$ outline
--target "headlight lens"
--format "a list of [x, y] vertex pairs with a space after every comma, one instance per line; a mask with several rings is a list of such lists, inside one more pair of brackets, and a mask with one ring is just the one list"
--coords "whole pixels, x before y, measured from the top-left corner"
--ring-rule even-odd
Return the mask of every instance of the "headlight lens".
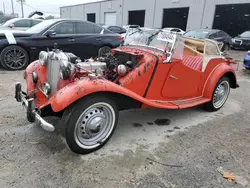
[[42, 65], [46, 65], [46, 64], [48, 60], [48, 53], [44, 51], [41, 51], [39, 54], [39, 61]]
[[51, 89], [50, 84], [46, 82], [45, 84], [44, 82], [43, 89], [44, 93], [47, 95], [49, 95], [51, 93]]

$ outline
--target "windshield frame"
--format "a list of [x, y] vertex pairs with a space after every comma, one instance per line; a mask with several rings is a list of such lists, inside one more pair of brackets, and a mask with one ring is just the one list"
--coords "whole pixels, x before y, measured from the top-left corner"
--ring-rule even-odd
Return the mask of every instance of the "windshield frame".
[[[128, 36], [131, 35], [132, 35], [138, 32], [145, 32], [154, 31], [156, 32], [152, 32], [151, 36], [149, 36], [147, 40], [147, 44], [122, 44], [125, 46], [131, 46], [144, 47], [152, 49], [157, 50], [164, 53], [165, 55], [170, 56], [171, 56], [172, 51], [173, 51], [175, 46], [177, 42], [177, 38], [181, 36], [176, 32], [173, 32], [162, 29], [155, 29], [145, 28], [141, 28], [137, 27], [139, 28], [130, 28], [128, 29], [124, 38], [124, 42], [125, 42]], [[168, 51], [165, 50], [161, 48], [158, 48], [154, 46], [150, 46], [150, 42], [152, 42], [152, 40], [150, 40], [150, 37], [154, 36], [158, 36], [161, 33], [165, 33], [172, 34], [174, 37], [174, 41], [170, 44], [172, 44]], [[128, 32], [132, 29], [137, 29], [137, 30], [130, 33]], [[167, 43], [171, 43], [167, 41], [165, 46], [167, 47]]]

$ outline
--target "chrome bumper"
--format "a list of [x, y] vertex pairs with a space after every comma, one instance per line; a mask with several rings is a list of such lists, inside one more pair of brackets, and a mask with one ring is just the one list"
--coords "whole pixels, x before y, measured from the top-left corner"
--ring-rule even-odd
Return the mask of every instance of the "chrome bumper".
[[35, 109], [34, 100], [33, 98], [27, 99], [26, 97], [26, 93], [23, 92], [21, 86], [22, 88], [21, 83], [17, 82], [15, 86], [15, 97], [17, 101], [18, 102], [22, 102], [22, 104], [26, 107], [27, 111], [27, 118], [29, 122], [38, 122], [41, 127], [45, 130], [51, 132], [53, 132], [55, 129], [55, 127], [51, 124], [44, 120]]

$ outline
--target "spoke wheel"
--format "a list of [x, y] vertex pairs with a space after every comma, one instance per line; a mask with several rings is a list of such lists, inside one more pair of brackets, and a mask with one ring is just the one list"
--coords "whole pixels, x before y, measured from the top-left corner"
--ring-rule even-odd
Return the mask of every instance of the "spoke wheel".
[[16, 45], [12, 45], [5, 48], [1, 53], [1, 63], [4, 68], [12, 70], [18, 70], [22, 69], [26, 67], [29, 61], [28, 53], [22, 48]]
[[113, 133], [116, 127], [118, 119], [119, 113], [118, 109], [114, 101], [107, 97], [96, 94], [96, 95], [86, 97], [83, 99], [77, 102], [72, 106], [67, 109], [64, 113], [65, 133], [65, 137], [68, 145], [71, 150], [77, 153], [86, 154], [96, 150], [102, 147], [109, 140]]
[[220, 83], [217, 87], [214, 93], [213, 99], [214, 107], [217, 108], [221, 108], [223, 106], [227, 99], [229, 94], [230, 88], [229, 82], [228, 81], [224, 81]]

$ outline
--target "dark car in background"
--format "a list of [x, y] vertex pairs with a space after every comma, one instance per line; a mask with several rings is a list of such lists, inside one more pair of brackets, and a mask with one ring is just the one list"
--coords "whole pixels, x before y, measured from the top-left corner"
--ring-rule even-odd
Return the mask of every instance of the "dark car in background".
[[16, 31], [8, 30], [0, 32], [0, 62], [3, 67], [7, 69], [13, 70], [17, 70], [25, 68], [29, 63], [37, 59], [40, 51], [54, 48], [54, 44], [57, 43], [60, 49], [66, 52], [72, 52], [83, 60], [91, 57], [95, 57], [99, 54], [106, 53], [113, 48], [118, 47], [121, 43], [123, 39], [120, 35], [114, 33], [100, 26], [90, 22], [76, 20], [58, 19], [44, 21], [25, 31]]
[[214, 40], [220, 43], [223, 43], [223, 45], [221, 49], [222, 51], [229, 50], [232, 43], [232, 37], [225, 32], [221, 30], [215, 29], [194, 29], [196, 30], [191, 30], [185, 33], [184, 35], [189, 37], [201, 39], [205, 39], [205, 38], [209, 39]]
[[124, 27], [117, 26], [113, 26], [103, 25], [101, 26], [115, 33], [121, 34], [126, 33], [126, 29], [122, 28]]
[[231, 47], [234, 49], [250, 50], [250, 31], [246, 31], [241, 34], [232, 39], [232, 43]]

